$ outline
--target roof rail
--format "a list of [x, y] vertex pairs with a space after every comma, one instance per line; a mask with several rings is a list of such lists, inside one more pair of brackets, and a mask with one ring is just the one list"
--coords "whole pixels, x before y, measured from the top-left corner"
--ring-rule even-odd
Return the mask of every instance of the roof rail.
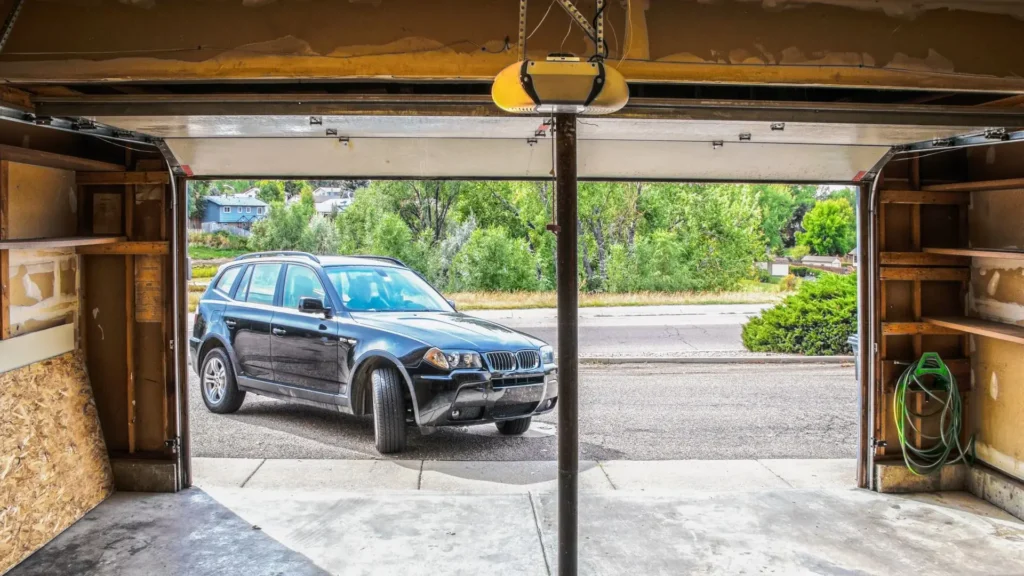
[[387, 261], [396, 264], [405, 268], [409, 268], [406, 264], [400, 260], [396, 258], [387, 256], [367, 255], [347, 255], [347, 257], [365, 259], [374, 259]]
[[267, 251], [247, 254], [239, 256], [234, 259], [236, 261], [255, 258], [276, 257], [298, 256], [305, 257], [315, 262], [320, 263], [319, 258], [311, 253], [299, 251]]

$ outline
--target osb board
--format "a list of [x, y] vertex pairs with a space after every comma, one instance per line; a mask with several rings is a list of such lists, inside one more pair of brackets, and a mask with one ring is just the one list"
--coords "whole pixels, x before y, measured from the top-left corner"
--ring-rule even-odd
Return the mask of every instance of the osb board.
[[58, 357], [0, 374], [0, 444], [0, 572], [9, 569], [79, 519], [113, 492], [113, 479], [90, 385], [81, 357], [76, 353], [68, 353]]
[[75, 172], [71, 171], [4, 161], [0, 165], [0, 178], [7, 191], [9, 204], [8, 239], [22, 239], [76, 236], [78, 203], [75, 182]]
[[[1024, 419], [1024, 351], [1019, 344], [981, 337], [971, 337], [972, 365], [975, 385], [974, 396], [975, 419], [978, 424], [978, 454], [980, 459], [992, 466], [1019, 479], [1024, 479], [1024, 436], [1021, 432], [1021, 424]], [[972, 315], [1016, 325], [1024, 325], [1024, 262], [976, 258], [973, 265], [972, 282], [970, 288], [970, 307]]]
[[128, 438], [126, 338], [125, 281], [125, 256], [82, 256], [82, 284], [85, 296], [81, 326], [86, 339], [86, 360], [107, 445], [113, 450], [128, 450]]
[[8, 281], [10, 296], [9, 319], [11, 336], [23, 335], [61, 325], [75, 322], [79, 308], [79, 258], [73, 249], [54, 250], [9, 250]]

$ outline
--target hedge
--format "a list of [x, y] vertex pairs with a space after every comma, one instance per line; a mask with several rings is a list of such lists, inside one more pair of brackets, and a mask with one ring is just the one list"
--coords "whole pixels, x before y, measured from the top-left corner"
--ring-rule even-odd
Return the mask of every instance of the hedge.
[[742, 339], [745, 347], [751, 351], [814, 355], [826, 355], [847, 354], [852, 352], [846, 338], [856, 333], [857, 302], [855, 274], [843, 276], [823, 272], [816, 281], [802, 283], [797, 293], [788, 297], [780, 304], [763, 312], [759, 317], [751, 319], [743, 328]]

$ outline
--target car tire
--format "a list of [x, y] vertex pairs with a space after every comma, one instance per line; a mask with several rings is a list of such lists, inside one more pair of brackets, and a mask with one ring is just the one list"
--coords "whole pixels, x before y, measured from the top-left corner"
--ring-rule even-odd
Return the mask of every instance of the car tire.
[[211, 412], [222, 414], [233, 413], [239, 409], [245, 398], [246, 392], [238, 389], [231, 361], [228, 357], [225, 350], [221, 348], [215, 348], [204, 356], [201, 370], [199, 372], [201, 393], [204, 403]]
[[375, 444], [379, 453], [384, 454], [397, 453], [405, 449], [407, 436], [401, 376], [396, 368], [391, 367], [377, 368], [371, 373]]
[[518, 436], [523, 434], [529, 430], [532, 421], [532, 417], [528, 417], [511, 420], [498, 421], [495, 424], [500, 434], [511, 436]]

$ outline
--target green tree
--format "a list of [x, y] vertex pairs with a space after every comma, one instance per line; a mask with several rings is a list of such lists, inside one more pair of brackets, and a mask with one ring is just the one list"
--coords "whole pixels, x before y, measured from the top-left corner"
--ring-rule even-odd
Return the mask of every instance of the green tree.
[[774, 254], [781, 254], [785, 246], [784, 229], [792, 219], [797, 203], [792, 187], [777, 185], [758, 185], [753, 187], [758, 199], [761, 215], [761, 230], [769, 250]]
[[805, 216], [802, 224], [804, 231], [797, 236], [798, 243], [809, 247], [813, 253], [820, 255], [846, 255], [856, 244], [855, 216], [853, 208], [845, 198], [833, 200], [825, 200], [817, 203]]
[[456, 257], [454, 264], [454, 280], [456, 289], [464, 290], [519, 291], [536, 289], [537, 283], [534, 271], [534, 259], [523, 239], [510, 237], [504, 228], [477, 229]]
[[187, 190], [187, 206], [189, 218], [193, 219], [201, 217], [206, 208], [206, 197], [216, 194], [217, 190], [211, 181], [198, 180], [188, 181]]
[[307, 228], [316, 211], [311, 193], [306, 192], [302, 196], [300, 201], [289, 205], [279, 202], [272, 203], [267, 217], [253, 224], [250, 245], [253, 249], [260, 251], [287, 250], [309, 250]]
[[284, 188], [281, 181], [271, 180], [258, 181], [259, 192], [257, 194], [257, 198], [268, 204], [272, 204], [276, 202], [284, 202], [285, 198]]

